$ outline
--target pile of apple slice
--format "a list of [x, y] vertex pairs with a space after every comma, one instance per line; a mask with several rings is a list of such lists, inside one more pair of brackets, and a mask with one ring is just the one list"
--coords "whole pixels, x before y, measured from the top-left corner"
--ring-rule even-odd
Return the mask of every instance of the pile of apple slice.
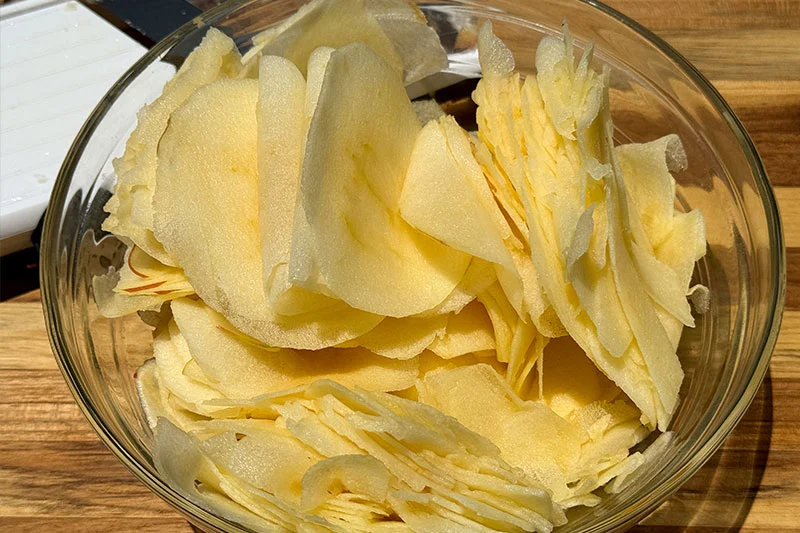
[[675, 411], [683, 375], [676, 351], [683, 327], [695, 325], [687, 295], [700, 302], [708, 291], [690, 285], [695, 262], [706, 252], [702, 214], [676, 211], [673, 172], [687, 165], [679, 140], [673, 135], [646, 144], [613, 146], [607, 75], [591, 69], [591, 48], [575, 63], [571, 35], [543, 38], [536, 53], [536, 75], [520, 76], [510, 52], [485, 23], [477, 36], [482, 77], [473, 96], [477, 106], [477, 132], [466, 132], [451, 115], [410, 102], [404, 86], [446, 68], [447, 56], [421, 12], [404, 0], [315, 0], [279, 25], [257, 35], [244, 58], [226, 35], [211, 28], [157, 100], [141, 109], [137, 126], [115, 166], [117, 181], [104, 226], [129, 246], [124, 265], [93, 281], [100, 312], [109, 317], [149, 310], [154, 357], [140, 368], [135, 379], [147, 420], [155, 435], [154, 462], [164, 479], [194, 504], [259, 531], [548, 531], [566, 522], [565, 508], [599, 503], [599, 490], [620, 491], [653, 453], [631, 450], [655, 429], [665, 432]]

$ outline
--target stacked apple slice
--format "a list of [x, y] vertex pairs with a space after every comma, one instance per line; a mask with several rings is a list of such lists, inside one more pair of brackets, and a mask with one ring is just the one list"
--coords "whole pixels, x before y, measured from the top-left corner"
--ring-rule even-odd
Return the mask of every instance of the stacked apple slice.
[[115, 167], [118, 179], [105, 227], [129, 245], [124, 266], [94, 280], [99, 310], [109, 318], [147, 309], [153, 331], [153, 359], [140, 368], [135, 381], [148, 423], [155, 433], [154, 463], [167, 481], [192, 502], [259, 531], [548, 531], [565, 522], [564, 508], [599, 503], [598, 489], [620, 490], [652, 453], [631, 450], [654, 429], [666, 430], [677, 405], [682, 373], [676, 352], [683, 326], [695, 325], [686, 295], [707, 296], [705, 288], [689, 288], [694, 264], [705, 252], [702, 215], [674, 210], [675, 185], [671, 172], [687, 165], [678, 138], [672, 135], [643, 145], [613, 146], [606, 73], [592, 71], [590, 50], [575, 64], [571, 36], [543, 39], [536, 54], [537, 74], [524, 77], [514, 70], [514, 57], [486, 23], [479, 32], [478, 51], [484, 76], [475, 90], [478, 130], [470, 133], [432, 104], [412, 106], [404, 85], [445, 68], [446, 54], [419, 11], [404, 0], [316, 0], [279, 25], [258, 35], [243, 58], [229, 38], [212, 28], [156, 101], [141, 110], [138, 125]]

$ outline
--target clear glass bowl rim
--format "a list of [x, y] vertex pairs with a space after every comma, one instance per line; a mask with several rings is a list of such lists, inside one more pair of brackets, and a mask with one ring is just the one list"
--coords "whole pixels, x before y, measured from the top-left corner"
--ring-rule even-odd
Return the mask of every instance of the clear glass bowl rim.
[[[751, 366], [743, 370], [749, 373], [746, 387], [739, 399], [723, 414], [722, 423], [706, 440], [694, 455], [688, 457], [685, 464], [654, 490], [642, 497], [631, 507], [592, 525], [590, 531], [604, 531], [637, 521], [652, 511], [689, 479], [720, 447], [751, 404], [766, 374], [780, 328], [786, 293], [786, 258], [782, 225], [776, 199], [762, 162], [749, 135], [729, 105], [704, 75], [676, 50], [648, 29], [615, 9], [596, 0], [577, 0], [600, 11], [633, 30], [670, 59], [699, 89], [729, 125], [748, 160], [765, 213], [769, 237], [773, 284], [769, 296], [773, 311], [768, 317], [759, 341], [759, 355]], [[233, 524], [210, 513], [184, 498], [143, 466], [128, 452], [105, 425], [92, 404], [91, 399], [79, 385], [77, 370], [71, 361], [67, 342], [61, 329], [61, 309], [54, 302], [58, 299], [56, 273], [60, 221], [73, 175], [87, 142], [110, 107], [133, 80], [164, 53], [193, 31], [212, 20], [245, 4], [251, 0], [230, 0], [205, 12], [180, 27], [149, 50], [114, 84], [91, 113], [70, 148], [57, 177], [44, 220], [40, 258], [40, 282], [45, 320], [49, 338], [58, 365], [72, 394], [87, 420], [103, 442], [140, 481], [188, 518], [219, 528], [229, 529]], [[460, 0], [468, 5], [470, 0]]]

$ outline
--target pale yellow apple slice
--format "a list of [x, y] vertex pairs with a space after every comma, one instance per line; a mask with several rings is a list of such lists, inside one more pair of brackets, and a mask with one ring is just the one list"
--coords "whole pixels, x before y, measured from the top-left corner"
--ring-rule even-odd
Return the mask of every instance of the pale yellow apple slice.
[[159, 311], [162, 304], [170, 300], [194, 294], [194, 290], [181, 268], [165, 265], [149, 255], [136, 245], [132, 245], [126, 252], [123, 263], [119, 270], [112, 267], [107, 274], [93, 277], [92, 283], [94, 298], [102, 315], [108, 318], [114, 318], [140, 311]]
[[302, 489], [302, 496], [300, 508], [305, 512], [313, 511], [324, 504], [328, 500], [345, 491], [359, 495], [363, 498], [383, 503], [389, 491], [390, 477], [385, 465], [372, 456], [361, 454], [330, 457], [318, 462], [309, 468], [304, 474], [301, 481]]
[[598, 339], [611, 356], [619, 357], [627, 350], [633, 338], [633, 334], [619, 299], [616, 283], [610, 266], [606, 260], [600, 269], [590, 251], [595, 226], [594, 218], [607, 220], [604, 199], [590, 205], [577, 221], [570, 246], [565, 255], [567, 277], [576, 293], [583, 308], [595, 326]]
[[155, 359], [150, 359], [138, 368], [134, 376], [137, 394], [144, 412], [146, 422], [151, 429], [155, 430], [159, 418], [165, 417], [185, 431], [189, 431], [197, 427], [198, 422], [206, 418], [184, 409], [176, 407], [170, 400], [171, 394], [167, 388], [161, 385], [159, 378]]
[[400, 200], [400, 213], [407, 222], [419, 230], [458, 250], [500, 265], [509, 270], [516, 270], [503, 241], [511, 235], [511, 231], [496, 204], [480, 168], [473, 157], [468, 136], [452, 117], [446, 116], [437, 121], [430, 121], [417, 136], [406, 175]]
[[333, 295], [357, 309], [394, 317], [408, 316], [433, 308], [450, 294], [461, 278], [469, 262], [469, 256], [448, 247], [412, 228], [400, 216], [398, 206], [403, 181], [415, 138], [420, 128], [403, 87], [383, 60], [363, 44], [354, 44], [338, 50], [331, 55], [316, 110], [309, 130], [299, 200], [311, 234], [304, 239], [293, 239], [290, 263], [290, 282], [314, 290], [324, 287], [326, 294]]
[[443, 336], [434, 340], [427, 348], [443, 359], [451, 359], [467, 354], [496, 349], [494, 334], [491, 320], [484, 306], [479, 302], [473, 301], [458, 313], [450, 315], [447, 319], [446, 328]]
[[258, 82], [254, 80], [221, 80], [198, 90], [171, 116], [169, 126], [159, 144], [156, 188], [153, 201], [155, 209], [155, 234], [181, 265], [198, 293], [208, 304], [226, 314], [245, 317], [261, 317], [266, 315], [266, 301], [262, 287], [257, 185], [257, 139], [256, 106], [258, 95]]
[[570, 472], [569, 478], [580, 481], [583, 486], [582, 492], [589, 492], [608, 482], [610, 478], [603, 480], [603, 473], [623, 462], [629, 455], [629, 450], [643, 440], [651, 431], [639, 421], [640, 412], [626, 397], [613, 401], [594, 401], [571, 414], [570, 421], [582, 428], [589, 435], [590, 440], [582, 445], [580, 459]]
[[198, 440], [181, 430], [165, 418], [160, 418], [154, 432], [154, 443], [153, 462], [159, 473], [171, 487], [192, 502], [204, 509], [232, 521], [249, 527], [257, 531], [263, 528], [264, 524], [263, 516], [255, 514], [213, 488], [219, 486], [224, 477], [210, 460], [200, 451]]
[[705, 226], [703, 216], [698, 208], [687, 213], [675, 213], [671, 232], [654, 252], [658, 260], [673, 269], [677, 275], [681, 286], [688, 288], [691, 280], [695, 262], [704, 256], [706, 252]]
[[305, 116], [306, 82], [296, 66], [287, 59], [275, 56], [266, 56], [261, 58], [259, 70], [259, 88], [257, 110], [258, 142], [258, 166], [259, 218], [261, 233], [261, 246], [265, 288], [272, 301], [271, 287], [278, 268], [288, 263], [291, 246], [292, 226], [302, 164], [305, 139], [307, 128]]
[[405, 0], [314, 0], [304, 6], [294, 15], [278, 26], [266, 30], [253, 38], [253, 46], [244, 57], [245, 71], [255, 72], [253, 65], [261, 54], [282, 56], [292, 60], [305, 75], [310, 54], [319, 47], [339, 48], [357, 42], [366, 44], [386, 61], [408, 85], [447, 67], [447, 57], [434, 30], [428, 26], [425, 17], [417, 7]]
[[422, 317], [386, 318], [376, 327], [361, 337], [342, 343], [338, 347], [363, 347], [378, 355], [392, 359], [407, 360], [419, 355], [435, 341], [444, 335], [448, 322], [448, 315], [436, 315], [428, 317]]
[[92, 291], [100, 314], [107, 318], [113, 318], [120, 317], [140, 311], [158, 311], [163, 303], [170, 299], [168, 295], [159, 295], [149, 294], [137, 295], [119, 294], [114, 290], [121, 280], [120, 272], [112, 267], [107, 274], [93, 277], [92, 282]]
[[[683, 372], [675, 350], [655, 311], [652, 301], [646, 292], [646, 288], [625, 244], [623, 203], [628, 201], [618, 165], [614, 164], [613, 179], [607, 181], [607, 209], [609, 224], [609, 256], [617, 285], [620, 299], [653, 383], [658, 393], [659, 406], [657, 419], [659, 428], [665, 432], [670, 419], [676, 408], [680, 386], [683, 379]], [[610, 160], [615, 164], [615, 156], [611, 139], [613, 129], [606, 107], [604, 119], [606, 130], [605, 141]]]
[[424, 317], [439, 315], [445, 315], [459, 312], [467, 305], [474, 300], [497, 280], [496, 272], [493, 264], [478, 258], [474, 256], [458, 284], [442, 303], [431, 309], [421, 313], [415, 316]]
[[364, 0], [323, 0], [309, 3], [302, 15], [297, 18], [261, 47], [261, 54], [285, 57], [295, 63], [304, 76], [307, 70], [308, 58], [315, 49], [322, 47], [338, 48], [357, 42], [365, 43], [378, 54], [401, 76], [403, 71], [403, 61], [395, 49], [391, 41], [374, 18], [368, 13]]
[[316, 99], [331, 49], [319, 49], [309, 58], [309, 91], [306, 90], [306, 83], [296, 66], [287, 59], [275, 56], [266, 56], [261, 59], [259, 75], [258, 124], [259, 176], [259, 215], [264, 285], [271, 309], [278, 314], [291, 316], [331, 307], [337, 303], [328, 297], [291, 286], [288, 280], [288, 267], [302, 163], [308, 124]]
[[306, 471], [323, 458], [293, 437], [289, 431], [273, 424], [262, 428], [272, 427], [271, 431], [262, 430], [255, 434], [245, 434], [238, 440], [235, 432], [225, 432], [201, 442], [200, 448], [208, 458], [229, 475], [235, 476], [254, 486], [278, 497], [290, 504], [299, 505], [301, 488], [301, 481]]
[[595, 401], [602, 400], [612, 400], [621, 393], [620, 389], [594, 365], [577, 343], [568, 336], [551, 340], [545, 350], [543, 360], [543, 382], [542, 395], [538, 398], [560, 416], [566, 418], [579, 409]]
[[272, 350], [250, 343], [244, 343], [220, 327], [223, 318], [201, 302], [189, 299], [180, 299], [172, 302], [173, 315], [191, 355], [216, 388], [230, 398], [248, 398], [307, 384], [322, 378], [330, 378], [350, 386], [360, 386], [373, 390], [388, 391], [401, 390], [411, 386], [418, 375], [419, 363], [415, 360], [392, 360], [362, 349], [328, 349], [311, 352], [286, 349]]
[[[502, 375], [506, 372], [506, 365], [498, 361], [496, 354], [494, 350], [486, 350], [488, 351], [473, 352], [447, 359], [440, 357], [432, 351], [426, 351], [421, 354], [419, 358], [420, 368], [420, 379], [423, 379], [426, 375], [454, 369], [483, 363], [488, 365], [495, 369], [496, 372]], [[403, 396], [417, 401], [418, 397], [416, 388], [406, 391], [411, 396]]]
[[239, 54], [234, 42], [220, 31], [211, 28], [200, 44], [187, 58], [175, 76], [166, 84], [160, 97], [139, 111], [137, 126], [128, 139], [124, 155], [113, 162], [117, 178], [113, 195], [104, 208], [110, 214], [103, 224], [104, 229], [115, 234], [129, 244], [136, 244], [154, 258], [168, 265], [175, 265], [175, 261], [164, 249], [162, 245], [153, 235], [153, 210], [152, 201], [156, 178], [156, 153], [159, 142], [167, 126], [171, 113], [181, 105], [196, 89], [221, 78], [236, 76], [240, 65]]
[[[694, 321], [686, 296], [688, 286], [683, 267], [680, 272], [659, 260], [652, 249], [661, 245], [671, 233], [677, 212], [674, 208], [675, 182], [670, 171], [686, 168], [686, 157], [679, 139], [674, 134], [649, 143], [625, 145], [616, 149], [621, 173], [632, 207], [629, 217], [641, 220], [642, 233], [633, 236], [637, 241], [631, 245], [631, 252], [650, 296], [668, 312], [686, 326], [694, 327]], [[701, 232], [700, 252], [695, 252], [697, 238], [692, 239], [692, 235], [686, 235], [686, 254], [690, 268], [703, 255], [705, 246], [704, 237]]]
[[[695, 263], [705, 255], [706, 249], [705, 226], [703, 216], [698, 208], [687, 213], [675, 212], [672, 230], [661, 245], [653, 251], [659, 262], [670, 267], [678, 278], [678, 286], [688, 288], [687, 292], [693, 299], [695, 290], [706, 294], [706, 310], [708, 305], [707, 289], [699, 285], [693, 288], [689, 288]], [[656, 308], [657, 313], [675, 349], [677, 350], [684, 324], [672, 314], [662, 309]], [[700, 312], [705, 311], [701, 307]]]
[[468, 428], [491, 439], [500, 448], [501, 456], [513, 466], [523, 469], [527, 474], [540, 481], [553, 493], [554, 499], [558, 501], [569, 496], [567, 472], [576, 464], [580, 456], [580, 446], [588, 438], [582, 431], [557, 415], [544, 405], [533, 402], [522, 402], [495, 371], [487, 365], [475, 365], [426, 376], [422, 385], [418, 385], [421, 401], [433, 406], [448, 415], [453, 416]]
[[334, 345], [365, 333], [379, 323], [382, 317], [357, 311], [340, 302], [315, 312], [280, 319], [271, 312], [263, 287], [258, 204], [257, 104], [258, 84], [256, 80], [240, 79], [219, 81], [200, 89], [172, 115], [169, 126], [160, 144], [157, 186], [154, 196], [156, 234], [182, 266], [193, 287], [208, 305], [225, 315], [237, 329], [271, 346], [316, 349]]
[[500, 284], [496, 283], [479, 296], [478, 300], [483, 304], [490, 318], [494, 332], [496, 355], [499, 362], [507, 364], [505, 375], [507, 381], [515, 392], [520, 393], [525, 389], [528, 378], [548, 341], [537, 329], [533, 322], [521, 318], [511, 304]]
[[675, 210], [675, 202], [676, 184], [671, 172], [683, 170], [687, 167], [688, 162], [680, 140], [676, 135], [672, 134], [648, 143], [620, 145], [616, 149], [619, 164], [631, 200], [653, 247], [658, 247], [668, 235], [672, 229]]

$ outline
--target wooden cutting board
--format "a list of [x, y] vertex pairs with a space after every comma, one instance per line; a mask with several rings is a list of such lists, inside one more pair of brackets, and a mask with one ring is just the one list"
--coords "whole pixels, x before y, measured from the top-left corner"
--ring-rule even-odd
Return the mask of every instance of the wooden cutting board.
[[[788, 264], [787, 307], [779, 340], [765, 381], [749, 411], [722, 448], [697, 475], [634, 531], [679, 532], [744, 531], [759, 532], [800, 531], [800, 302], [800, 73], [800, 0], [671, 0], [612, 0], [608, 3], [650, 28], [688, 57], [717, 87], [743, 121], [759, 150], [775, 188], [784, 221]], [[0, 305], [0, 531], [119, 532], [192, 532], [187, 522], [136, 480], [100, 442], [72, 400], [53, 359], [45, 331], [38, 290]]]

